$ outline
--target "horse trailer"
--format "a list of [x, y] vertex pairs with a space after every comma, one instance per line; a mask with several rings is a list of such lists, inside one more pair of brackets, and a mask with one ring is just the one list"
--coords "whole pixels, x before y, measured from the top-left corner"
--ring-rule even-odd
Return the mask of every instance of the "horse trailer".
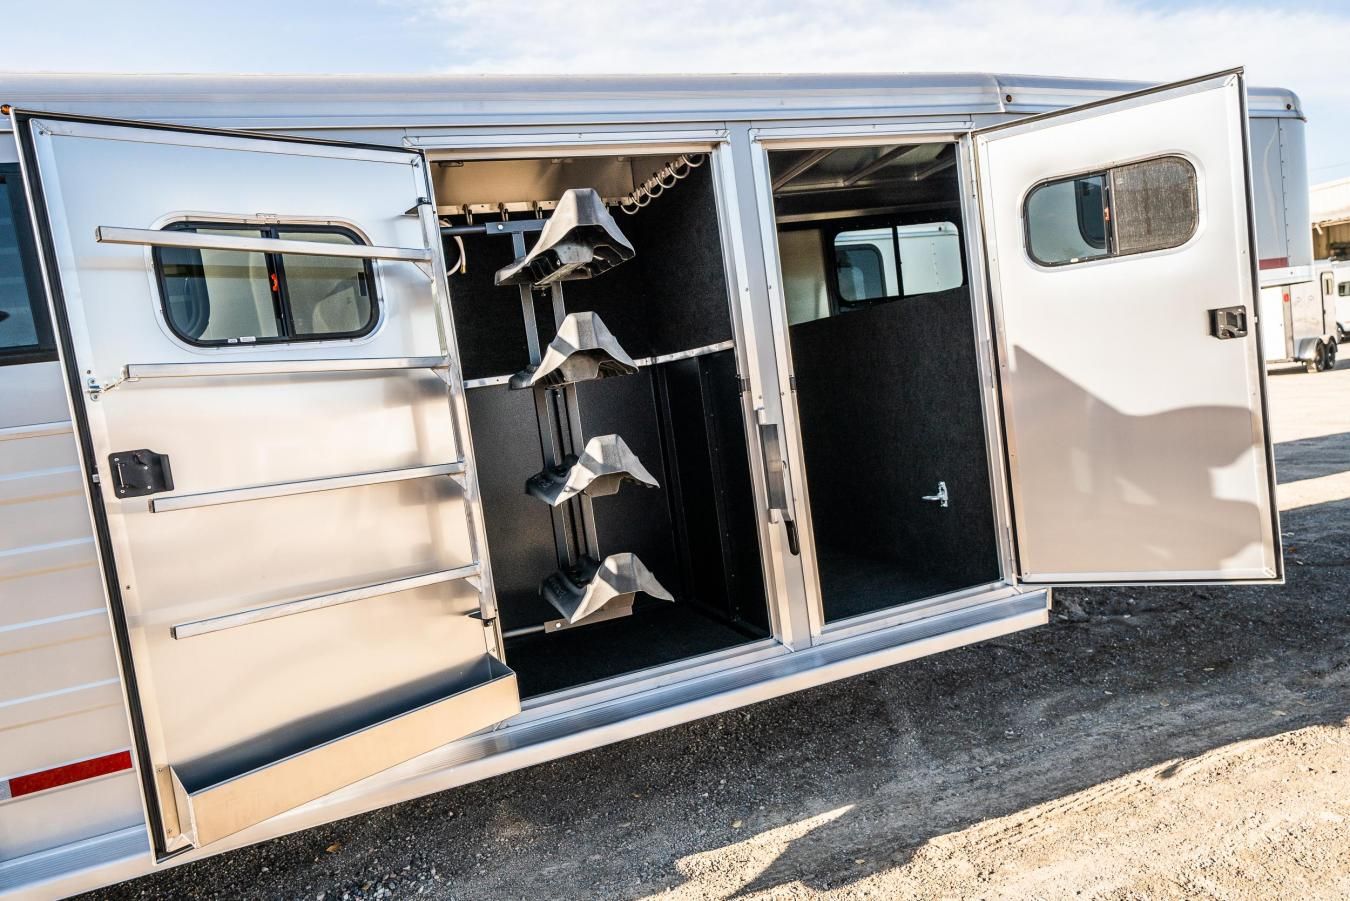
[[1046, 623], [1055, 585], [1270, 582], [1283, 578], [1260, 333], [1272, 171], [1254, 163], [1253, 136], [1303, 133], [1298, 99], [1287, 90], [1247, 89], [1237, 70], [1167, 85], [994, 75], [587, 77], [583, 78], [3, 76], [0, 399], [0, 893], [64, 896], [775, 696]]

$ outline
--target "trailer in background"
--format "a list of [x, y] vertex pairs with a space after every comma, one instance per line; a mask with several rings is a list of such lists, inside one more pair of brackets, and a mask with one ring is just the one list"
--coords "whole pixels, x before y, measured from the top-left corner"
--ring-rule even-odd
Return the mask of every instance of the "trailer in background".
[[1315, 273], [1305, 140], [1306, 122], [1303, 118], [1254, 118], [1250, 120], [1255, 225], [1259, 258], [1260, 286], [1258, 313], [1263, 323], [1263, 351], [1267, 365], [1304, 364], [1310, 372], [1334, 369], [1340, 336], [1336, 322], [1335, 301], [1326, 296]]

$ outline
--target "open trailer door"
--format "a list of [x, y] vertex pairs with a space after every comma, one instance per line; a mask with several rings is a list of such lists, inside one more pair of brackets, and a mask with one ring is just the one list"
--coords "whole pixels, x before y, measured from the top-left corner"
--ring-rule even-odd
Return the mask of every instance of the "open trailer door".
[[980, 205], [999, 355], [999, 370], [1019, 578], [1028, 583], [1095, 583], [1276, 580], [1283, 574], [1256, 309], [1256, 260], [1251, 226], [1244, 84], [1241, 71], [1232, 71], [983, 130], [974, 135]]
[[416, 152], [16, 112], [13, 119], [33, 208], [131, 706], [154, 838], [161, 853], [210, 843], [505, 718], [520, 710], [514, 674], [497, 659], [491, 590], [440, 249], [424, 159]]

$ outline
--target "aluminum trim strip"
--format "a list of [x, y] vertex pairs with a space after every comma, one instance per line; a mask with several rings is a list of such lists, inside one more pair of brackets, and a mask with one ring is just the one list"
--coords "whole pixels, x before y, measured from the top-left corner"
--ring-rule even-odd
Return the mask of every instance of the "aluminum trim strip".
[[431, 251], [424, 248], [410, 248], [356, 244], [342, 244], [286, 239], [202, 234], [197, 232], [100, 226], [95, 229], [95, 238], [99, 243], [112, 244], [297, 254], [316, 256], [429, 263], [433, 260]]
[[308, 597], [219, 616], [177, 624], [171, 627], [170, 632], [174, 639], [183, 639], [208, 634], [315, 610], [326, 608], [430, 585], [469, 578], [480, 574], [480, 568], [476, 563], [465, 566], [379, 583], [342, 591]]
[[128, 381], [158, 378], [184, 378], [250, 375], [329, 373], [389, 370], [438, 369], [448, 366], [449, 360], [444, 357], [409, 357], [401, 358], [303, 359], [279, 360], [232, 360], [196, 363], [167, 363], [125, 364], [123, 377]]
[[465, 472], [466, 465], [462, 460], [450, 463], [287, 482], [191, 494], [175, 495], [150, 499], [149, 506], [151, 513], [158, 513], [323, 491], [446, 475], [458, 475]]
[[0, 441], [44, 437], [67, 434], [71, 434], [74, 430], [70, 420], [48, 422], [0, 428]]
[[152, 866], [148, 836], [144, 824], [138, 824], [69, 844], [0, 862], [0, 896], [12, 891], [40, 893], [49, 897], [67, 897], [88, 889], [145, 874]]

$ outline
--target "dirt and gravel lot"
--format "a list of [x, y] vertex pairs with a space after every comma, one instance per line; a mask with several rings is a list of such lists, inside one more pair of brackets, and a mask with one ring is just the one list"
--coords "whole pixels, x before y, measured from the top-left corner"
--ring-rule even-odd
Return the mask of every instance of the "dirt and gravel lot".
[[1334, 373], [1277, 375], [1270, 380], [1288, 572], [1287, 586], [1062, 591], [1053, 625], [849, 680], [362, 816], [103, 891], [92, 897], [277, 898], [630, 898], [667, 893], [676, 898], [858, 897], [879, 898], [1346, 898], [1350, 893], [1350, 366]]

